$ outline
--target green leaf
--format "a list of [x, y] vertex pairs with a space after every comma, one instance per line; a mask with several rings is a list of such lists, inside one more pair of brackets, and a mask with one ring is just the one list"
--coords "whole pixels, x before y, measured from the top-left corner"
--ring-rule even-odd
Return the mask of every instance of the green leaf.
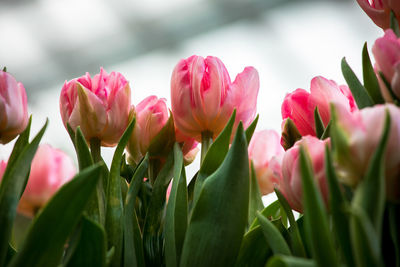
[[328, 223], [327, 215], [322, 198], [316, 186], [312, 169], [309, 159], [303, 147], [300, 147], [300, 165], [302, 180], [304, 214], [306, 226], [306, 230], [311, 240], [313, 256], [320, 266], [338, 266], [337, 257]]
[[125, 203], [124, 216], [124, 267], [133, 266], [144, 266], [144, 254], [143, 250], [142, 237], [135, 209], [135, 204], [137, 195], [139, 190], [147, 171], [149, 164], [148, 153], [138, 166], [135, 171], [130, 184]]
[[266, 266], [267, 267], [318, 267], [317, 263], [313, 260], [309, 259], [301, 258], [289, 256], [279, 255], [274, 255], [276, 256], [271, 257], [268, 262]]
[[264, 266], [268, 258], [272, 256], [272, 252], [267, 243], [264, 236], [260, 225], [258, 225], [253, 228], [247, 232], [243, 238], [241, 246], [235, 266], [240, 267], [246, 266], [251, 267]]
[[364, 86], [367, 91], [371, 97], [375, 104], [382, 104], [385, 102], [381, 94], [380, 86], [371, 62], [370, 57], [368, 52], [367, 43], [365, 42], [362, 53], [362, 58], [363, 76]]
[[343, 57], [341, 64], [342, 72], [345, 79], [350, 89], [359, 109], [372, 106], [374, 104], [370, 96], [367, 91], [364, 87], [360, 82], [355, 74], [346, 61]]
[[174, 149], [174, 177], [166, 211], [165, 234], [165, 251], [166, 265], [167, 267], [178, 266], [179, 264], [186, 231], [188, 222], [188, 198], [186, 180], [183, 167], [183, 156], [178, 144], [175, 144]]
[[69, 267], [83, 266], [88, 267], [92, 266], [94, 267], [101, 266], [106, 267], [106, 236], [103, 227], [96, 222], [84, 216], [83, 215], [81, 222], [81, 230], [79, 242], [66, 266]]
[[83, 210], [88, 201], [91, 194], [94, 190], [97, 182], [100, 176], [101, 165], [97, 164], [84, 170], [75, 176], [76, 177], [63, 186], [52, 198], [34, 220], [29, 232], [22, 247], [18, 253], [13, 259], [8, 267], [21, 266], [57, 266], [60, 262], [64, 250], [64, 246], [70, 233], [74, 230], [80, 219]]
[[163, 157], [161, 158], [167, 157], [169, 153], [172, 149], [175, 141], [175, 128], [172, 113], [170, 113], [170, 116], [168, 120], [164, 126], [160, 131], [152, 140], [149, 146], [148, 151], [150, 157]]
[[106, 219], [105, 223], [107, 235], [108, 248], [114, 247], [115, 251], [113, 258], [111, 262], [111, 266], [120, 266], [121, 262], [123, 241], [123, 225], [124, 221], [123, 214], [123, 202], [121, 188], [121, 181], [120, 170], [122, 155], [133, 130], [135, 123], [135, 119], [132, 120], [123, 134], [116, 148], [112, 161], [108, 179], [106, 210]]
[[353, 255], [351, 246], [350, 233], [350, 229], [348, 213], [346, 211], [349, 204], [347, 202], [342, 193], [335, 170], [333, 164], [331, 153], [327, 145], [325, 148], [325, 172], [327, 176], [327, 180], [329, 187], [329, 197], [330, 211], [332, 215], [332, 219], [337, 239], [339, 243], [340, 247], [348, 266], [353, 266], [355, 265], [352, 254]]
[[32, 141], [30, 144], [28, 142], [30, 127], [30, 122], [24, 133], [21, 134], [15, 145], [8, 164], [3, 175], [0, 187], [0, 266], [3, 266], [7, 254], [11, 232], [16, 213], [17, 205], [26, 185], [30, 170], [31, 162], [35, 154], [41, 139], [48, 125], [48, 119], [45, 124]]
[[[280, 204], [278, 200], [276, 200], [262, 210], [261, 213], [263, 216], [269, 219], [275, 219], [279, 218], [280, 214]], [[250, 230], [254, 228], [259, 225], [259, 222], [257, 217], [255, 217], [249, 229]]]
[[264, 236], [269, 246], [272, 250], [274, 254], [291, 255], [290, 249], [289, 248], [285, 240], [281, 234], [275, 226], [266, 218], [259, 213], [257, 213], [257, 217], [259, 220], [260, 225], [262, 229]]
[[284, 149], [286, 150], [290, 148], [294, 145], [296, 141], [301, 139], [301, 137], [302, 137], [293, 121], [289, 118], [286, 118], [283, 128], [282, 133], [282, 139], [281, 143]]
[[388, 203], [388, 218], [389, 222], [390, 234], [393, 244], [393, 246], [395, 253], [396, 267], [400, 267], [400, 232], [399, 228], [400, 222], [400, 205], [398, 204]]
[[393, 103], [399, 106], [399, 102], [400, 100], [398, 96], [394, 93], [390, 83], [386, 78], [382, 72], [379, 72], [380, 77], [386, 88], [390, 95], [393, 100]]
[[306, 255], [303, 242], [302, 241], [297, 223], [295, 219], [291, 208], [285, 197], [283, 195], [277, 188], [275, 188], [275, 192], [276, 194], [281, 207], [285, 212], [289, 221], [290, 225], [290, 232], [292, 247], [293, 254], [296, 256], [305, 257]]
[[352, 203], [353, 207], [357, 206], [363, 210], [369, 218], [378, 236], [378, 240], [381, 240], [382, 225], [385, 202], [386, 197], [385, 194], [385, 171], [384, 164], [386, 147], [389, 136], [391, 124], [389, 112], [386, 111], [385, 123], [381, 139], [369, 163], [366, 175], [360, 183], [355, 191]]
[[316, 135], [319, 139], [322, 139], [322, 137], [325, 131], [325, 128], [321, 117], [317, 105], [314, 110], [314, 119], [315, 123]]
[[93, 165], [93, 160], [88, 146], [85, 138], [79, 126], [78, 126], [76, 131], [75, 138], [75, 147], [77, 155], [79, 167], [79, 170], [82, 170], [92, 165]]
[[393, 11], [392, 9], [390, 12], [390, 27], [396, 35], [398, 39], [400, 36], [400, 32], [399, 23], [396, 18], [396, 16]]
[[76, 144], [75, 143], [75, 132], [72, 128], [68, 122], [67, 123], [67, 131], [74, 146], [74, 148]]
[[264, 206], [262, 200], [262, 198], [257, 179], [253, 163], [251, 163], [250, 182], [250, 196], [249, 209], [248, 224], [251, 225], [255, 218], [258, 211], [263, 210]]
[[384, 266], [383, 263], [380, 252], [380, 241], [376, 231], [371, 221], [366, 213], [362, 209], [357, 206], [353, 206], [350, 211], [351, 212], [350, 229], [351, 237], [353, 248], [355, 258], [356, 266], [362, 267]]
[[6, 256], [5, 265], [6, 267], [7, 265], [16, 254], [17, 253], [15, 249], [9, 244]]
[[158, 174], [154, 184], [152, 193], [149, 205], [147, 209], [143, 230], [143, 244], [146, 266], [161, 266], [164, 261], [164, 248], [163, 228], [164, 226], [162, 221], [165, 210], [166, 191], [173, 175], [174, 157], [174, 151], [171, 151], [164, 165]]
[[324, 140], [330, 137], [330, 129], [332, 124], [332, 120], [330, 120], [323, 133], [320, 139], [323, 140]]
[[248, 127], [245, 131], [247, 143], [249, 144], [251, 139], [253, 135], [259, 119], [259, 115], [257, 115], [255, 119], [253, 121]]
[[202, 188], [203, 184], [208, 177], [220, 166], [228, 152], [230, 141], [231, 136], [236, 115], [236, 110], [234, 110], [229, 121], [223, 130], [209, 148], [207, 152], [198, 174], [196, 180], [194, 191], [194, 198], [193, 203], [196, 203]]
[[249, 183], [249, 166], [247, 148], [247, 144], [242, 124], [240, 122], [232, 145], [225, 159], [219, 168], [205, 181], [199, 196], [198, 200], [195, 204], [186, 235], [180, 266], [230, 266], [234, 264], [238, 255], [246, 225], [248, 221]]

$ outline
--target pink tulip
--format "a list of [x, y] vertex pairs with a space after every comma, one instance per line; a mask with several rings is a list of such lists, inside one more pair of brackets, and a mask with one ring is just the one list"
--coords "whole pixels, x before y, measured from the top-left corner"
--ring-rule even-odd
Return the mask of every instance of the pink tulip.
[[5, 144], [9, 142], [22, 132], [26, 128], [28, 121], [27, 102], [27, 98], [26, 93], [24, 87], [22, 83], [16, 81], [13, 76], [6, 72], [0, 70], [0, 143]]
[[347, 138], [346, 152], [336, 155], [340, 177], [344, 183], [352, 186], [356, 186], [366, 173], [372, 156], [378, 145], [382, 135], [386, 111], [389, 111], [391, 119], [391, 125], [389, 138], [386, 150], [384, 163], [386, 183], [386, 188], [387, 198], [392, 201], [400, 202], [400, 141], [400, 108], [392, 104], [387, 104], [383, 105], [376, 105], [372, 107], [363, 109], [350, 115], [342, 106], [336, 106], [335, 109], [337, 114], [339, 130], [342, 130]]
[[234, 109], [237, 109], [236, 124], [241, 120], [246, 128], [254, 118], [256, 111], [256, 105], [259, 86], [259, 81], [258, 72], [252, 67], [245, 68], [243, 72], [238, 75], [232, 84], [228, 72], [223, 64], [218, 58], [209, 56], [205, 59], [199, 56], [192, 56], [179, 62], [172, 73], [171, 86], [172, 111], [175, 121], [176, 127], [183, 133], [200, 141], [202, 133], [209, 132], [215, 138], [222, 131], [229, 119]]
[[328, 204], [328, 187], [326, 179], [324, 159], [325, 145], [330, 143], [330, 139], [320, 140], [312, 136], [306, 136], [296, 142], [294, 146], [286, 151], [283, 157], [282, 166], [282, 174], [279, 181], [278, 186], [292, 208], [293, 209], [299, 212], [303, 212], [303, 205], [302, 186], [300, 162], [300, 147], [303, 146], [312, 164], [312, 168], [314, 172], [314, 177], [317, 183], [324, 201], [327, 206]]
[[[31, 169], [29, 179], [27, 185], [18, 205], [18, 212], [30, 217], [35, 215], [39, 209], [43, 207], [47, 202], [56, 192], [60, 187], [71, 179], [75, 175], [76, 171], [73, 163], [70, 157], [60, 150], [52, 148], [50, 145], [40, 145], [35, 155], [31, 165]], [[3, 160], [0, 164], [0, 178], [2, 177], [7, 163]]]
[[249, 158], [253, 163], [253, 164], [258, 182], [262, 195], [266, 195], [274, 191], [274, 183], [279, 179], [279, 175], [284, 152], [283, 148], [280, 144], [280, 136], [276, 131], [272, 130], [264, 130], [259, 132], [255, 132], [250, 142], [248, 150], [249, 152]]
[[[166, 99], [162, 98], [158, 98], [155, 96], [149, 96], [139, 103], [136, 107], [136, 124], [128, 144], [127, 149], [132, 160], [137, 164], [147, 152], [150, 145], [153, 140], [160, 132], [168, 120], [169, 112], [166, 103]], [[176, 131], [176, 141], [181, 144], [183, 152], [186, 162], [192, 162], [197, 153], [197, 142], [192, 138], [186, 136], [177, 130]]]
[[[385, 78], [391, 86], [395, 94], [400, 98], [400, 39], [397, 38], [393, 31], [390, 29], [386, 30], [384, 36], [376, 40], [372, 48], [372, 51], [374, 55], [376, 62], [375, 68], [377, 72], [382, 72]], [[387, 97], [388, 95], [386, 86], [378, 75], [378, 76], [383, 93], [386, 99], [390, 98], [392, 97]]]
[[356, 0], [360, 6], [368, 16], [372, 19], [375, 24], [383, 29], [390, 28], [390, 12], [393, 11], [398, 21], [400, 21], [400, 2], [397, 0]]
[[354, 99], [348, 87], [344, 85], [339, 86], [333, 81], [320, 76], [318, 76], [312, 79], [310, 93], [303, 89], [298, 89], [291, 93], [286, 95], [281, 107], [282, 119], [291, 118], [302, 136], [309, 135], [316, 136], [314, 113], [315, 108], [317, 107], [325, 127], [327, 126], [330, 120], [330, 108], [329, 103], [332, 101], [342, 104], [347, 109], [352, 112], [357, 109]]
[[115, 146], [125, 130], [129, 122], [130, 102], [130, 89], [129, 84], [126, 80], [120, 73], [114, 72], [108, 74], [101, 68], [100, 73], [91, 78], [89, 73], [82, 77], [65, 82], [61, 92], [60, 101], [60, 110], [63, 122], [65, 126], [69, 123], [74, 131], [79, 125], [87, 141], [96, 138], [101, 140], [101, 146]]

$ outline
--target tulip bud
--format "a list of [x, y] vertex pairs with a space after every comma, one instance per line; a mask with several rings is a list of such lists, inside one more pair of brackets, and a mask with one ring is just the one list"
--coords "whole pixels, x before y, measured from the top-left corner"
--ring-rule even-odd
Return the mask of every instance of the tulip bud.
[[124, 77], [119, 73], [113, 72], [109, 75], [101, 68], [100, 73], [96, 75], [92, 78], [88, 73], [80, 78], [74, 79], [65, 83], [62, 89], [60, 99], [60, 111], [65, 128], [68, 122], [74, 131], [79, 125], [87, 141], [89, 141], [93, 138], [99, 139], [102, 146], [115, 146], [125, 130], [129, 122], [130, 102], [130, 88], [128, 83]]
[[314, 116], [314, 111], [317, 106], [323, 123], [326, 128], [330, 120], [330, 108], [329, 103], [332, 101], [339, 103], [346, 107], [351, 112], [357, 109], [354, 99], [348, 87], [343, 85], [339, 86], [333, 81], [320, 76], [318, 76], [312, 79], [310, 93], [303, 89], [298, 89], [291, 93], [286, 95], [281, 107], [282, 117], [283, 119], [290, 118], [294, 123], [302, 136], [309, 135], [316, 136], [316, 132]]
[[400, 2], [397, 0], [356, 0], [360, 6], [364, 11], [373, 21], [376, 25], [383, 29], [387, 29], [390, 28], [390, 12], [393, 11], [398, 22], [400, 19]]
[[[18, 205], [18, 212], [27, 216], [31, 217], [35, 215], [39, 209], [43, 207], [47, 202], [56, 192], [60, 187], [71, 179], [75, 175], [76, 171], [73, 163], [70, 157], [60, 150], [52, 148], [50, 145], [40, 145], [32, 161], [30, 173], [27, 185]], [[2, 178], [7, 163], [3, 161], [0, 164], [0, 179]]]
[[[335, 124], [345, 142], [340, 149], [335, 149], [335, 159], [338, 165], [339, 177], [343, 183], [355, 187], [365, 175], [368, 169], [372, 156], [377, 148], [382, 135], [386, 113], [388, 111], [391, 118], [391, 126], [389, 132], [389, 137], [386, 149], [384, 163], [387, 199], [396, 202], [400, 202], [400, 154], [398, 153], [400, 150], [400, 108], [392, 104], [387, 104], [383, 105], [376, 105], [372, 107], [366, 108], [352, 114], [348, 113], [342, 106], [336, 105], [334, 109], [337, 119]], [[335, 147], [337, 142], [335, 141]]]
[[249, 145], [248, 151], [249, 153], [249, 158], [253, 163], [254, 168], [260, 189], [261, 195], [266, 195], [274, 191], [274, 184], [279, 178], [280, 169], [284, 152], [283, 148], [280, 144], [280, 139], [279, 135], [276, 131], [272, 130], [265, 130], [258, 132], [254, 133]]
[[303, 211], [302, 182], [301, 178], [300, 155], [300, 147], [303, 147], [310, 159], [314, 173], [314, 177], [317, 183], [324, 201], [328, 207], [328, 189], [325, 172], [325, 165], [324, 160], [325, 146], [330, 143], [330, 139], [320, 140], [318, 138], [311, 136], [305, 136], [300, 140], [291, 148], [286, 151], [283, 157], [282, 166], [282, 174], [280, 177], [278, 185], [279, 189], [286, 198], [292, 209], [301, 212]]
[[[168, 109], [166, 103], [166, 99], [162, 98], [158, 98], [155, 96], [149, 96], [139, 103], [136, 107], [136, 123], [132, 134], [128, 143], [127, 148], [131, 159], [136, 165], [149, 150], [154, 141], [168, 121]], [[166, 138], [174, 138], [174, 130], [176, 140], [181, 146], [184, 157], [185, 163], [188, 164], [192, 162], [198, 151], [197, 146], [198, 143], [192, 138], [188, 137], [181, 133], [178, 129], [172, 128], [172, 132], [171, 136], [163, 136]], [[167, 141], [161, 145], [165, 146], [170, 140], [165, 140]], [[174, 139], [169, 143], [173, 144]]]
[[13, 139], [25, 129], [27, 125], [28, 121], [27, 102], [27, 98], [25, 90], [23, 84], [16, 81], [13, 76], [8, 73], [4, 71], [0, 71], [0, 143], [5, 144], [9, 142]]
[[205, 59], [199, 56], [192, 56], [187, 59], [181, 60], [174, 69], [171, 80], [171, 91], [172, 111], [176, 126], [183, 133], [200, 141], [202, 133], [207, 132], [211, 133], [214, 139], [222, 131], [229, 119], [234, 109], [236, 108], [236, 125], [242, 120], [246, 128], [254, 118], [256, 111], [256, 103], [259, 86], [259, 79], [257, 71], [251, 67], [247, 67], [243, 72], [238, 75], [232, 84], [228, 72], [223, 64], [218, 58], [209, 56]]
[[[372, 48], [372, 52], [373, 52], [376, 63], [375, 68], [376, 72], [381, 72], [384, 77], [397, 97], [400, 97], [400, 85], [399, 81], [400, 69], [400, 41], [391, 29], [386, 30], [384, 36], [376, 40]], [[386, 99], [390, 100], [391, 98], [387, 92], [387, 88], [379, 75], [378, 76], [378, 80], [379, 80], [382, 92]]]

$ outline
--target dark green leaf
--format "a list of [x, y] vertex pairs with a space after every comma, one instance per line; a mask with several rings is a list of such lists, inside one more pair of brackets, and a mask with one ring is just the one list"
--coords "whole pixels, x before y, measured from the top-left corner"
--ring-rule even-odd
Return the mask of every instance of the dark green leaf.
[[124, 267], [133, 266], [144, 266], [144, 255], [143, 250], [142, 237], [137, 217], [135, 210], [135, 204], [137, 195], [144, 178], [147, 172], [148, 166], [149, 164], [148, 153], [141, 162], [136, 169], [130, 184], [125, 203], [125, 207], [124, 211], [125, 213], [124, 218], [125, 222], [124, 227]]
[[[11, 154], [8, 160], [8, 165], [13, 166], [15, 161], [21, 153], [25, 147], [29, 142], [30, 129], [31, 129], [32, 116], [30, 116], [27, 126], [23, 132], [21, 133], [14, 146]], [[5, 175], [4, 173], [3, 176]]]
[[165, 250], [166, 266], [169, 267], [178, 266], [179, 264], [188, 221], [188, 201], [186, 179], [183, 167], [183, 156], [178, 144], [175, 144], [174, 149], [174, 177], [166, 211], [165, 234]]
[[262, 198], [257, 179], [253, 163], [251, 163], [250, 182], [250, 196], [249, 209], [248, 224], [251, 225], [254, 220], [255, 220], [257, 212], [263, 209], [264, 207], [262, 200]]
[[320, 139], [323, 140], [324, 140], [330, 137], [330, 129], [332, 124], [332, 120], [330, 120], [322, 135]]
[[76, 267], [80, 266], [85, 267], [89, 267], [106, 266], [106, 236], [103, 227], [96, 222], [84, 216], [82, 217], [80, 239], [74, 252], [72, 256], [68, 262], [66, 266], [69, 267]]
[[281, 143], [284, 149], [286, 150], [292, 147], [295, 143], [298, 140], [302, 137], [293, 121], [289, 118], [287, 118], [283, 127]]
[[306, 255], [304, 247], [304, 245], [301, 239], [300, 234], [297, 223], [295, 219], [291, 208], [285, 197], [283, 195], [277, 188], [275, 188], [275, 192], [279, 201], [281, 207], [285, 212], [289, 221], [290, 225], [290, 232], [292, 248], [293, 254], [297, 256], [303, 257]]
[[381, 94], [381, 92], [379, 84], [377, 79], [376, 74], [373, 68], [368, 51], [367, 44], [366, 42], [364, 43], [362, 54], [362, 58], [363, 76], [364, 86], [367, 91], [371, 97], [375, 104], [382, 104], [385, 102]]
[[400, 33], [399, 22], [397, 20], [396, 16], [393, 11], [392, 9], [390, 12], [390, 27], [396, 35], [398, 39], [399, 37], [400, 39]]
[[68, 122], [67, 123], [67, 131], [74, 146], [75, 148], [75, 132], [72, 128]]
[[317, 263], [321, 266], [338, 266], [338, 260], [334, 246], [332, 236], [328, 224], [327, 216], [323, 201], [315, 183], [313, 171], [307, 155], [303, 146], [300, 149], [300, 165], [302, 180], [304, 215], [306, 226], [306, 231], [311, 239], [313, 257], [315, 258]]
[[253, 228], [247, 232], [243, 238], [241, 246], [235, 266], [237, 267], [241, 267], [245, 266], [250, 267], [264, 267], [267, 260], [272, 254], [271, 250], [268, 246], [265, 239], [260, 225], [258, 225]]
[[314, 110], [314, 119], [315, 123], [316, 135], [318, 138], [322, 139], [322, 137], [325, 131], [325, 128], [321, 117], [317, 105]]
[[341, 64], [342, 72], [345, 79], [350, 89], [359, 109], [372, 106], [374, 104], [370, 96], [367, 91], [364, 87], [360, 82], [355, 74], [346, 61], [343, 57]]
[[135, 123], [135, 119], [132, 120], [123, 134], [116, 148], [112, 161], [108, 179], [106, 210], [106, 221], [105, 221], [107, 236], [108, 248], [114, 247], [115, 251], [111, 264], [111, 266], [120, 266], [121, 262], [123, 242], [123, 225], [124, 221], [123, 214], [123, 202], [121, 188], [121, 183], [120, 170], [122, 155], [133, 130]]
[[174, 151], [171, 151], [164, 165], [158, 174], [154, 184], [150, 202], [147, 211], [143, 229], [143, 245], [146, 265], [151, 266], [161, 266], [164, 261], [164, 251], [163, 224], [162, 220], [165, 209], [166, 192], [173, 175], [174, 155]]
[[394, 266], [399, 267], [400, 265], [400, 231], [399, 227], [400, 223], [400, 205], [398, 204], [389, 203], [387, 206], [388, 208], [388, 217], [390, 232], [391, 239], [393, 243], [395, 257], [396, 265]]
[[16, 254], [17, 253], [15, 249], [9, 244], [8, 248], [5, 262], [5, 266], [7, 265]]
[[91, 194], [94, 190], [97, 182], [100, 176], [101, 165], [97, 164], [84, 170], [75, 176], [76, 177], [63, 186], [52, 198], [34, 220], [33, 224], [28, 234], [22, 247], [18, 253], [13, 259], [9, 267], [20, 266], [57, 266], [60, 262], [64, 250], [64, 246], [70, 233], [74, 230], [80, 219], [83, 210], [88, 201]]
[[354, 260], [353, 260], [349, 228], [349, 219], [348, 214], [346, 211], [348, 204], [342, 193], [335, 170], [333, 164], [331, 153], [327, 145], [325, 148], [325, 164], [328, 186], [329, 184], [329, 199], [330, 209], [332, 216], [333, 224], [335, 231], [337, 239], [348, 266], [354, 266]]
[[236, 111], [235, 109], [230, 119], [224, 129], [212, 144], [209, 148], [200, 168], [196, 181], [194, 191], [194, 198], [193, 203], [197, 203], [196, 202], [198, 198], [204, 182], [220, 165], [223, 161], [227, 153], [229, 148], [230, 140], [236, 115]]
[[316, 267], [318, 266], [316, 262], [314, 260], [302, 258], [288, 256], [280, 255], [276, 255], [269, 259], [269, 260], [266, 266], [267, 267]]
[[[279, 218], [280, 214], [279, 215], [280, 207], [281, 207], [279, 202], [280, 201], [276, 200], [262, 210], [261, 213], [263, 216], [269, 219], [275, 219]], [[252, 229], [259, 225], [258, 219], [259, 218], [255, 217], [249, 229], [251, 230]]]
[[266, 218], [259, 213], [258, 212], [257, 216], [265, 238], [269, 246], [272, 250], [274, 254], [291, 255], [291, 254], [290, 250], [285, 240], [281, 234], [275, 226]]
[[31, 162], [35, 154], [40, 141], [48, 125], [48, 119], [45, 124], [32, 141], [32, 142], [28, 144], [30, 122], [25, 132], [20, 136], [15, 145], [8, 164], [3, 175], [0, 185], [0, 266], [3, 266], [7, 254], [11, 232], [16, 213], [17, 205], [26, 185], [28, 179], [28, 175], [30, 171]]
[[92, 165], [93, 165], [93, 160], [88, 146], [85, 138], [79, 126], [78, 126], [76, 131], [75, 138], [75, 147], [78, 159], [79, 169], [82, 170]]
[[256, 117], [250, 125], [245, 131], [247, 143], [249, 144], [254, 132], [257, 125], [259, 119], [259, 115], [256, 116]]
[[248, 221], [249, 183], [249, 166], [247, 148], [247, 144], [242, 124], [240, 122], [232, 145], [226, 157], [219, 168], [205, 181], [194, 208], [187, 231], [180, 266], [230, 266], [234, 264], [238, 255], [246, 225]]
[[356, 266], [363, 267], [383, 266], [383, 263], [380, 252], [380, 241], [378, 237], [377, 233], [368, 216], [364, 211], [357, 206], [353, 206], [350, 211], [351, 211], [350, 228], [351, 237]]

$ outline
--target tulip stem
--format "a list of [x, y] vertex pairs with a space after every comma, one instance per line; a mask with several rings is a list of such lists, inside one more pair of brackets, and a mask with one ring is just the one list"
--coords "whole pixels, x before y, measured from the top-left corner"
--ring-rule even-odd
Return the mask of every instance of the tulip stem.
[[202, 135], [201, 150], [201, 165], [203, 162], [205, 157], [208, 150], [211, 145], [213, 140], [212, 137], [213, 136], [212, 132], [206, 131], [204, 132], [202, 132], [201, 137]]
[[101, 148], [100, 144], [101, 144], [100, 140], [97, 138], [93, 138], [91, 139], [90, 140], [90, 147], [92, 158], [94, 163], [101, 161]]

